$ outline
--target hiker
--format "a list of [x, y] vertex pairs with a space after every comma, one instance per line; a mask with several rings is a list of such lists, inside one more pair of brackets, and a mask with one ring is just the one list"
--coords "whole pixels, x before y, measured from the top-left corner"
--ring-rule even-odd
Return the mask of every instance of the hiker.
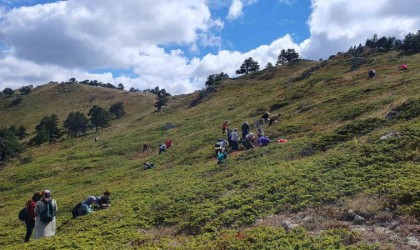
[[228, 144], [231, 150], [232, 148], [232, 144], [233, 144], [231, 139], [232, 133], [232, 132], [228, 127], [227, 129], [227, 138]]
[[228, 122], [225, 120], [222, 126], [222, 133], [223, 135], [228, 127]]
[[270, 120], [269, 125], [272, 125], [273, 121], [274, 123], [278, 122], [281, 115], [279, 114], [277, 114], [272, 116], [268, 119]]
[[227, 153], [225, 152], [219, 152], [217, 155], [217, 163], [218, 165], [223, 164], [225, 164], [227, 159]]
[[57, 209], [57, 204], [56, 200], [51, 198], [51, 192], [48, 190], [44, 190], [42, 193], [42, 198], [38, 201], [37, 201], [35, 206], [34, 211], [36, 215], [35, 220], [35, 240], [43, 237], [49, 237], [55, 235], [56, 227], [56, 216], [55, 216]]
[[262, 115], [261, 119], [264, 123], [268, 123], [270, 119], [269, 120], [270, 116], [270, 114], [268, 111], [266, 112]]
[[216, 159], [218, 155], [220, 153], [226, 153], [227, 155], [227, 149], [225, 148], [229, 145], [228, 144], [223, 138], [220, 138], [215, 145], [215, 155]]
[[375, 75], [376, 77], [376, 71], [374, 69], [370, 69], [372, 70], [369, 70], [368, 75], [368, 79], [373, 78]]
[[29, 240], [32, 234], [33, 230], [35, 226], [35, 219], [36, 215], [34, 210], [36, 205], [36, 202], [40, 200], [42, 198], [42, 194], [39, 192], [35, 192], [37, 193], [34, 193], [31, 199], [27, 202], [25, 207], [26, 209], [26, 217], [24, 221], [26, 226], [26, 229], [25, 242], [29, 242]]
[[231, 134], [231, 144], [232, 142], [231, 148], [233, 151], [237, 151], [238, 149], [238, 145], [239, 137], [238, 130], [236, 127]]
[[172, 140], [167, 140], [165, 143], [166, 149], [169, 149], [172, 145]]
[[161, 154], [161, 153], [166, 151], [166, 145], [165, 144], [161, 144], [160, 146], [159, 144], [159, 154]]
[[88, 196], [87, 199], [80, 203], [79, 203], [73, 208], [72, 213], [73, 218], [75, 218], [79, 216], [83, 216], [93, 212], [92, 208], [94, 205], [96, 201], [96, 197], [92, 196]]
[[264, 137], [259, 137], [257, 140], [258, 145], [262, 147], [265, 146], [266, 146], [270, 143], [270, 139], [266, 136], [262, 136]]
[[251, 149], [255, 148], [255, 139], [256, 139], [254, 134], [252, 133], [250, 133], [246, 135], [246, 137], [244, 141], [244, 145], [246, 149]]
[[143, 151], [144, 153], [147, 149], [148, 151], [148, 144], [146, 141], [143, 145]]
[[144, 170], [151, 169], [154, 167], [154, 163], [145, 162], [144, 165]]
[[258, 128], [257, 131], [257, 137], [260, 138], [265, 136], [262, 128]]
[[111, 206], [111, 200], [110, 202], [111, 197], [111, 193], [109, 191], [105, 191], [103, 195], [102, 196], [98, 196], [96, 197], [96, 201], [94, 205], [95, 208], [98, 209], [104, 209]]
[[401, 65], [400, 65], [399, 69], [402, 70], [407, 70], [408, 68], [407, 64], [403, 64]]
[[246, 135], [250, 133], [250, 128], [248, 122], [249, 121], [245, 121], [242, 125], [241, 129], [242, 131], [242, 140], [244, 140], [246, 136]]

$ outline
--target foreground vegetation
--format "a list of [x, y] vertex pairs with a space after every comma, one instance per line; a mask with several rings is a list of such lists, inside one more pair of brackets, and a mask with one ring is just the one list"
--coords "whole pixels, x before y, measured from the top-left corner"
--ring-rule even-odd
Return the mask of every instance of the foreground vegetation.
[[[395, 52], [377, 53], [367, 51], [364, 55], [366, 63], [352, 71], [352, 55], [342, 54], [322, 63], [302, 61], [250, 74], [240, 78], [224, 80], [206, 101], [190, 108], [190, 104], [197, 94], [170, 97], [168, 103], [160, 112], [155, 112], [153, 95], [126, 92], [74, 84], [63, 93], [57, 83], [33, 89], [31, 94], [24, 96], [21, 105], [0, 110], [1, 126], [23, 125], [32, 133], [40, 118], [55, 113], [62, 122], [70, 112], [89, 110], [94, 105], [108, 107], [117, 101], [124, 102], [126, 115], [101, 131], [76, 138], [29, 148], [23, 154], [32, 158], [32, 162], [8, 164], [0, 173], [0, 238], [0, 247], [13, 249], [34, 248], [104, 248], [237, 249], [398, 249], [407, 236], [417, 235], [408, 225], [417, 225], [420, 214], [420, 181], [419, 154], [420, 132], [419, 114], [420, 106], [419, 72], [420, 54], [406, 55]], [[238, 127], [246, 120], [253, 124], [268, 108], [273, 113], [282, 113], [282, 119], [279, 123], [263, 128], [273, 141], [268, 147], [232, 153], [226, 165], [218, 166], [212, 158], [212, 151], [215, 140], [220, 137], [222, 121], [228, 120], [231, 128]], [[58, 202], [58, 228], [56, 237], [22, 243], [25, 228], [17, 219], [17, 213], [34, 191], [49, 188]], [[395, 220], [403, 230], [394, 233], [402, 240], [388, 238], [377, 242], [365, 238], [366, 232], [355, 230], [353, 223], [345, 218], [349, 208], [366, 219], [362, 226], [376, 225], [387, 229]], [[112, 194], [112, 207], [77, 219], [71, 219], [71, 208], [89, 195], [97, 195], [108, 189]], [[336, 217], [344, 223], [311, 223], [289, 229], [276, 222], [275, 216], [292, 216], [304, 212], [310, 220], [322, 213], [331, 220]], [[157, 155], [157, 145], [171, 138], [175, 145], [164, 154]], [[155, 163], [156, 169], [142, 171], [142, 164], [146, 161]], [[375, 67], [378, 75], [367, 81], [367, 70]], [[408, 63], [409, 71], [397, 71], [400, 63]], [[152, 149], [144, 153], [140, 150], [146, 140]], [[280, 145], [274, 141], [285, 137], [289, 142]], [[356, 204], [360, 196], [368, 198], [364, 204]], [[7, 98], [0, 98], [1, 107], [7, 106]], [[95, 101], [88, 101], [91, 94], [97, 94]], [[398, 132], [386, 139], [380, 139], [391, 132]], [[392, 111], [397, 111], [394, 116], [386, 116]], [[99, 135], [97, 143], [93, 138]]]

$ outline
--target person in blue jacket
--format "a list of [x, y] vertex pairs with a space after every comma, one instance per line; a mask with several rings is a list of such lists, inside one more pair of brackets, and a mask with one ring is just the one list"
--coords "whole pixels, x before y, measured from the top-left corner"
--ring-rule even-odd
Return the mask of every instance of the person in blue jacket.
[[93, 207], [96, 201], [96, 198], [93, 196], [88, 196], [87, 199], [82, 202], [79, 211], [79, 215], [81, 216], [86, 215], [92, 212], [93, 211]]

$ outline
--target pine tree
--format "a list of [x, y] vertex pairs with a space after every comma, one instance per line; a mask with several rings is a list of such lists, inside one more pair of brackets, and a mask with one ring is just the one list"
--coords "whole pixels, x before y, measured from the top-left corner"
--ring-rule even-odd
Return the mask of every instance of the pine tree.
[[260, 67], [257, 61], [254, 61], [252, 57], [249, 57], [249, 58], [245, 60], [238, 70], [237, 69], [236, 74], [243, 74], [247, 75], [249, 73], [255, 72], [259, 70], [260, 68]]

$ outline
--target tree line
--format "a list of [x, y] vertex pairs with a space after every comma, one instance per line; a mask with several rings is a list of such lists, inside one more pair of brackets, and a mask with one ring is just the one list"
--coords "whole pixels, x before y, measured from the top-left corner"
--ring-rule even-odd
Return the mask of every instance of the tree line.
[[[119, 119], [125, 115], [124, 105], [122, 102], [118, 102], [111, 105], [111, 107], [107, 110], [99, 106], [95, 105], [88, 111], [87, 115], [82, 112], [71, 112], [63, 122], [62, 127], [56, 114], [43, 117], [39, 123], [35, 127], [35, 134], [33, 138], [31, 138], [27, 144], [29, 146], [34, 145], [38, 146], [45, 142], [51, 143], [58, 140], [62, 136], [67, 133], [67, 138], [70, 139], [75, 138], [86, 133], [88, 129], [95, 129], [95, 131], [107, 127], [112, 119]], [[19, 155], [25, 149], [24, 144], [18, 141], [23, 139], [28, 135], [24, 126], [17, 128], [14, 124], [8, 128], [0, 128], [0, 166], [14, 158], [24, 159]]]

